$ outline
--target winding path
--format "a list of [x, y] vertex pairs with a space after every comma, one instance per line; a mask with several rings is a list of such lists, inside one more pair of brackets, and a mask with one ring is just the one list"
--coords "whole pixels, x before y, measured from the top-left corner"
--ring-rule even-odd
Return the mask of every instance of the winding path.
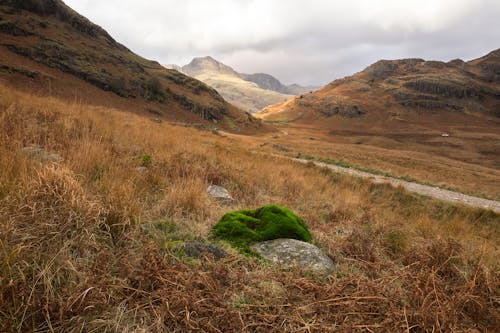
[[[343, 167], [326, 163], [296, 158], [288, 158], [290, 160], [305, 164], [310, 163], [314, 163], [316, 166], [330, 169], [336, 172], [348, 174], [363, 178], [369, 179], [375, 183], [388, 183], [394, 186], [401, 186], [407, 190], [416, 193], [449, 202], [461, 204], [479, 208], [488, 209], [500, 214], [500, 202], [498, 201], [471, 196], [458, 192], [448, 190], [437, 187], [411, 182], [406, 181], [399, 179], [386, 176], [378, 175], [362, 171], [356, 169]], [[273, 155], [278, 157], [287, 158], [279, 155]]]

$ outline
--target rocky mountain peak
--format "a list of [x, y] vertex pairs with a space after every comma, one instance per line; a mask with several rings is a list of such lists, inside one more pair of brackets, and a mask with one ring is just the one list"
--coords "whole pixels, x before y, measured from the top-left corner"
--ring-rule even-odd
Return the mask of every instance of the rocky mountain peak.
[[182, 67], [182, 71], [192, 76], [198, 75], [201, 73], [211, 72], [214, 73], [232, 75], [238, 76], [238, 73], [228, 66], [220, 62], [209, 56], [203, 57], [197, 57], [192, 60], [188, 65]]

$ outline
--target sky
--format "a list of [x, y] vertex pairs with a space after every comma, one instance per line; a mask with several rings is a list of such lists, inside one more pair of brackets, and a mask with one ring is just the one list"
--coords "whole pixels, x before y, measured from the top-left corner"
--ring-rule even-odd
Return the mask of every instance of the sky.
[[142, 0], [65, 0], [66, 4], [105, 29], [118, 41], [142, 56], [166, 64], [186, 65], [193, 57], [211, 56], [243, 73], [269, 73], [288, 84], [323, 85], [336, 79], [359, 72], [379, 59], [418, 58], [447, 61], [458, 58], [469, 60], [480, 57], [500, 47], [500, 0]]

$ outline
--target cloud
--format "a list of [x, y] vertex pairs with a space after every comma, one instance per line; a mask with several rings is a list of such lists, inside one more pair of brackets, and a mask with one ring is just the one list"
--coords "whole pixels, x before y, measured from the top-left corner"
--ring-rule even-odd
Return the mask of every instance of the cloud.
[[458, 58], [473, 59], [499, 47], [500, 29], [496, 29], [500, 15], [500, 0], [352, 0], [348, 1], [324, 0], [154, 0], [145, 1], [125, 0], [66, 0], [67, 4], [107, 30], [119, 41], [143, 56], [165, 63], [185, 64], [196, 56], [210, 55], [243, 72], [266, 72], [274, 75], [286, 83], [325, 84], [335, 79], [361, 70], [376, 60], [409, 57], [443, 60]]

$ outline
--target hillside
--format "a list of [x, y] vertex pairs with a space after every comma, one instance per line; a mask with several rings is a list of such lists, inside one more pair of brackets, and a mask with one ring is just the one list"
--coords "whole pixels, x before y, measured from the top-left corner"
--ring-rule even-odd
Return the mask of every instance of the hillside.
[[167, 70], [156, 62], [144, 59], [117, 42], [104, 30], [77, 13], [58, 0], [1, 0], [0, 5], [0, 81], [16, 88], [41, 94], [61, 97], [75, 101], [117, 107], [129, 111], [149, 114], [154, 117], [172, 121], [182, 121], [241, 131], [255, 131], [262, 127], [260, 122], [229, 104], [214, 90], [201, 82], [175, 71]]
[[322, 135], [327, 141], [368, 145], [401, 151], [423, 152], [498, 169], [500, 168], [500, 104], [499, 49], [479, 59], [467, 62], [454, 60], [447, 63], [436, 61], [425, 61], [421, 59], [381, 60], [355, 75], [334, 81], [316, 92], [299, 96], [285, 103], [269, 107], [257, 116], [283, 126], [285, 131], [296, 133], [301, 132], [306, 136]]
[[174, 65], [167, 65], [168, 68], [176, 69], [188, 75], [204, 82], [215, 89], [228, 101], [242, 109], [253, 113], [273, 104], [280, 103], [290, 98], [294, 95], [307, 91], [311, 91], [315, 87], [302, 87], [298, 85], [285, 86], [279, 80], [268, 74], [245, 74], [239, 73], [232, 68], [210, 57], [201, 57], [193, 59], [189, 64], [182, 67]]
[[[248, 144], [235, 134], [223, 135], [152, 122], [146, 117], [100, 106], [92, 106], [22, 93], [0, 84], [0, 290], [0, 332], [307, 332], [398, 332], [402, 331], [429, 332], [498, 332], [498, 309], [500, 216], [490, 211], [448, 204], [385, 185], [249, 151]], [[226, 243], [209, 238], [210, 228], [227, 212], [236, 209], [253, 209], [270, 203], [284, 205], [303, 218], [317, 244], [335, 262], [335, 271], [330, 276], [319, 276], [300, 268], [277, 265], [238, 253]], [[194, 242], [222, 248], [227, 254], [221, 259], [188, 257], [181, 247]], [[213, 184], [222, 185], [230, 191], [235, 200], [229, 207], [207, 197], [206, 187]], [[49, 163], [25, 152], [27, 147], [38, 146], [61, 157]]]

